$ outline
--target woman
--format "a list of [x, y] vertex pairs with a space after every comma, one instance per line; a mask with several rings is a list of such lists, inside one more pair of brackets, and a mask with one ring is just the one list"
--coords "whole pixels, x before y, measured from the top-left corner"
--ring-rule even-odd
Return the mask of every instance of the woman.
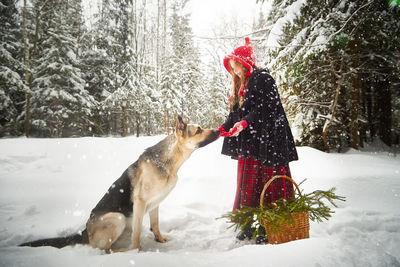
[[[219, 129], [222, 136], [226, 137], [223, 144], [222, 153], [238, 160], [237, 188], [233, 211], [249, 205], [253, 207], [259, 205], [260, 195], [266, 182], [275, 175], [283, 175], [290, 176], [289, 162], [298, 159], [293, 137], [274, 80], [270, 75], [267, 69], [258, 69], [255, 65], [255, 59], [250, 39], [246, 37], [244, 46], [240, 46], [224, 58], [224, 65], [232, 77], [233, 85], [230, 97], [230, 112], [225, 122]], [[283, 178], [274, 181], [268, 188], [263, 203], [270, 203], [280, 198], [291, 198], [293, 191], [293, 183]], [[252, 237], [253, 233], [249, 231], [241, 231], [237, 237], [240, 241]], [[265, 235], [256, 236], [256, 243], [267, 242]]]

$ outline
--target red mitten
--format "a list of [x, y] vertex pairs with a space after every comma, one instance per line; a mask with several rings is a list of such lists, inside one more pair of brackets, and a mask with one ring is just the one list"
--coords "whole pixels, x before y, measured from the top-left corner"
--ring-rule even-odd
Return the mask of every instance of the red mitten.
[[248, 126], [247, 122], [244, 120], [241, 121], [236, 123], [233, 128], [229, 131], [230, 136], [236, 136], [243, 130]]
[[220, 136], [225, 137], [226, 137], [230, 136], [228, 132], [227, 133], [223, 126], [221, 126], [218, 128], [220, 132]]
[[240, 122], [241, 126], [242, 124], [243, 129], [247, 128], [248, 124], [247, 121], [243, 120], [241, 121]]

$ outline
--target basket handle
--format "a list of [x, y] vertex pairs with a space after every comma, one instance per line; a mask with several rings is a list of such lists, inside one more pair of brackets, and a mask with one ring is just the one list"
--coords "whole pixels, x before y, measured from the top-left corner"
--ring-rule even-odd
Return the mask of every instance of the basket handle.
[[[270, 179], [269, 180], [264, 186], [263, 190], [261, 194], [260, 201], [260, 206], [261, 210], [263, 210], [264, 204], [264, 195], [266, 191], [266, 190], [273, 181], [279, 178], [284, 178], [292, 182], [295, 186], [300, 196], [301, 196], [301, 192], [296, 182], [294, 182], [294, 180], [288, 176], [282, 175], [278, 175], [274, 176]], [[294, 191], [293, 194], [294, 196]]]

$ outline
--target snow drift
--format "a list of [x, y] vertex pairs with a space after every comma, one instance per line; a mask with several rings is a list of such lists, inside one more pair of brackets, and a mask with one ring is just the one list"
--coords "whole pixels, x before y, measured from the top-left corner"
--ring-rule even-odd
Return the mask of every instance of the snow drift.
[[149, 227], [149, 219], [146, 215], [141, 238], [142, 250], [108, 255], [99, 250], [80, 245], [58, 249], [50, 247], [33, 248], [17, 247], [20, 243], [41, 238], [54, 237], [72, 233], [83, 228], [91, 210], [114, 180], [148, 147], [161, 140], [163, 136], [151, 137], [55, 139], [1, 139], [0, 145], [0, 266], [189, 266], [400, 266], [400, 159], [395, 153], [352, 150], [344, 154], [328, 154], [306, 147], [298, 147], [300, 160], [290, 164], [293, 177], [298, 183], [307, 178], [301, 187], [306, 193], [316, 189], [327, 189], [337, 186], [337, 194], [347, 197], [347, 201], [341, 204], [329, 222], [311, 224], [310, 238], [278, 245], [256, 245], [252, 242], [238, 242], [234, 239], [236, 234], [225, 220], [215, 219], [232, 209], [236, 183], [236, 161], [220, 154], [222, 139], [195, 152], [181, 168], [177, 186], [160, 206], [160, 226], [162, 233], [171, 240], [164, 244], [156, 243]]

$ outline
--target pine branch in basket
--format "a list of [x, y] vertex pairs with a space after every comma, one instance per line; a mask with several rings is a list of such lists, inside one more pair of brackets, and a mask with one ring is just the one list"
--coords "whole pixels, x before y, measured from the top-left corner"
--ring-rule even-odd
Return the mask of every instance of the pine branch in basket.
[[295, 199], [289, 200], [283, 199], [279, 199], [273, 203], [268, 205], [262, 209], [259, 207], [248, 207], [225, 214], [220, 218], [227, 218], [234, 224], [229, 227], [235, 226], [235, 229], [247, 230], [251, 229], [255, 231], [254, 236], [258, 233], [259, 228], [265, 221], [273, 231], [280, 231], [281, 225], [287, 223], [293, 225], [294, 223], [293, 214], [297, 213], [308, 212], [309, 214], [309, 218], [313, 221], [322, 222], [323, 219], [328, 220], [334, 212], [323, 200], [327, 201], [335, 207], [337, 207], [335, 201], [345, 201], [345, 197], [339, 196], [334, 193], [335, 188], [332, 188], [327, 191], [317, 190], [308, 194], [297, 195]]

